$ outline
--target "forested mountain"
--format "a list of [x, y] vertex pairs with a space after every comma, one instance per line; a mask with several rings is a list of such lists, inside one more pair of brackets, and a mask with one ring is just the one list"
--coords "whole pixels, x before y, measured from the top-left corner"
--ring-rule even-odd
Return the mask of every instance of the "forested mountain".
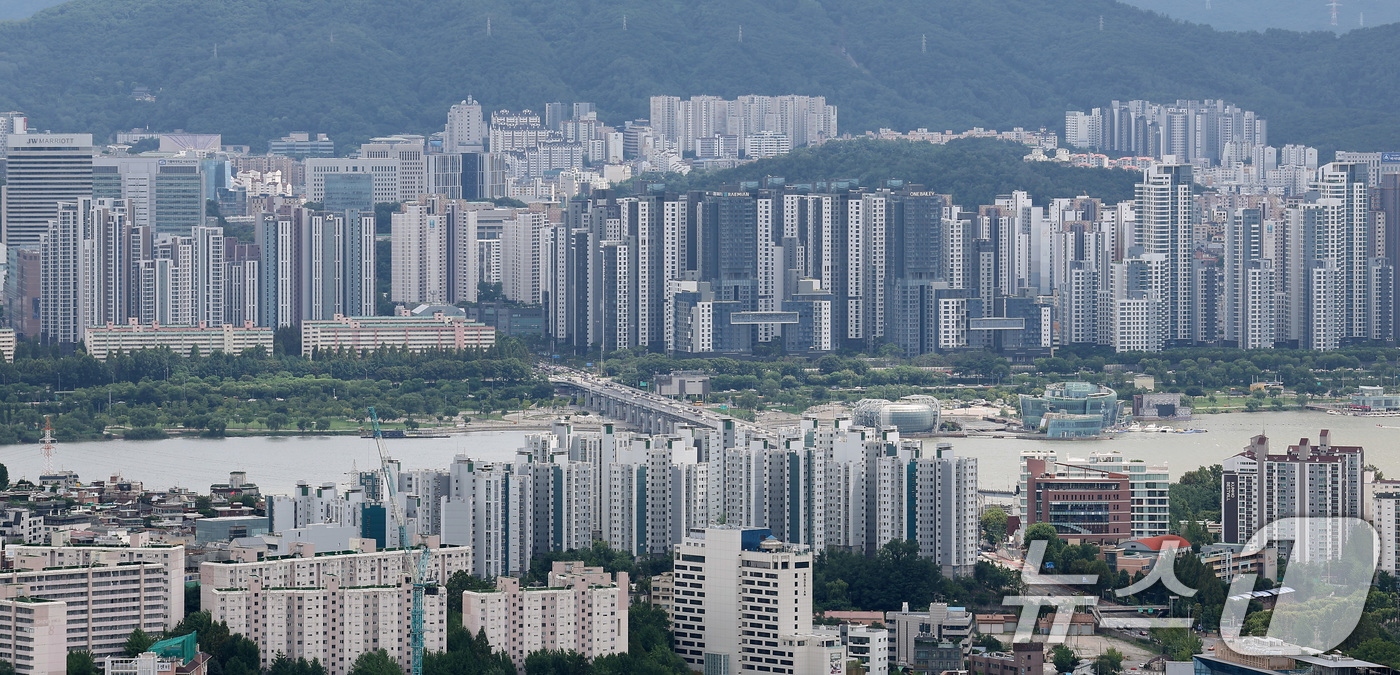
[[1400, 21], [1400, 4], [1392, 0], [1348, 0], [1337, 4], [1337, 27], [1331, 25], [1330, 9], [1327, 3], [1316, 0], [1122, 0], [1128, 4], [1155, 11], [1174, 18], [1209, 25], [1219, 30], [1242, 31], [1262, 31], [1273, 28], [1301, 31], [1346, 31], [1365, 26], [1375, 26]]
[[[867, 187], [879, 187], [893, 179], [951, 196], [955, 203], [974, 212], [979, 205], [992, 204], [996, 196], [1023, 189], [1040, 205], [1054, 198], [1090, 195], [1110, 204], [1132, 199], [1140, 171], [1071, 167], [1048, 162], [1030, 163], [1022, 161], [1029, 149], [1018, 143], [988, 139], [962, 139], [944, 145], [872, 139], [801, 148], [785, 155], [760, 160], [727, 170], [661, 178], [668, 191], [680, 192], [697, 189], [713, 189], [755, 181], [765, 186], [769, 177], [781, 178], [788, 184], [845, 181]], [[645, 176], [634, 183], [635, 188], [654, 178]]]
[[[449, 104], [470, 94], [490, 107], [537, 107], [548, 101], [593, 101], [606, 122], [645, 117], [650, 94], [821, 94], [840, 107], [842, 130], [854, 132], [876, 128], [1061, 127], [1064, 109], [1103, 105], [1110, 99], [1225, 98], [1268, 118], [1272, 141], [1358, 149], [1400, 149], [1400, 24], [1346, 33], [1221, 33], [1107, 0], [764, 0], [73, 0], [21, 22], [0, 23], [0, 110], [25, 110], [39, 129], [108, 133], [131, 127], [223, 132], [227, 142], [262, 144], [291, 130], [325, 131], [344, 143], [387, 132], [439, 130]], [[156, 101], [135, 100], [136, 87], [148, 88]]]

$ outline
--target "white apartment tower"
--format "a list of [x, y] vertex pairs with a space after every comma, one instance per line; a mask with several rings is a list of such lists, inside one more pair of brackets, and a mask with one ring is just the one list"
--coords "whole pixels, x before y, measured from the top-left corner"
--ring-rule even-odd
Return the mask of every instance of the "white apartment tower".
[[1138, 234], [1136, 241], [1146, 253], [1164, 255], [1166, 266], [1162, 294], [1167, 318], [1165, 338], [1167, 342], [1190, 343], [1195, 341], [1196, 335], [1193, 324], [1194, 290], [1192, 267], [1195, 218], [1191, 165], [1175, 163], [1174, 158], [1148, 168], [1136, 190], [1136, 203]]
[[437, 212], [430, 203], [411, 202], [403, 205], [401, 212], [392, 214], [391, 239], [393, 266], [390, 300], [397, 302], [440, 304], [448, 304], [448, 225], [446, 216]]

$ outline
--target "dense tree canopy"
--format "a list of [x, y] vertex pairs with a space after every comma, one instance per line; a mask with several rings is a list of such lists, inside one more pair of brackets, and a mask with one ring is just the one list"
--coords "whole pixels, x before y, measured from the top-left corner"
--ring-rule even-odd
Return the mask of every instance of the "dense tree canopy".
[[[108, 133], [133, 127], [222, 133], [226, 142], [261, 145], [296, 129], [329, 132], [342, 144], [386, 133], [441, 131], [448, 106], [471, 93], [489, 109], [539, 107], [547, 101], [594, 101], [602, 118], [614, 124], [648, 116], [648, 97], [655, 94], [734, 96], [753, 93], [826, 95], [838, 107], [845, 130], [1059, 127], [1065, 110], [1107, 105], [1110, 99], [1222, 98], [1257, 111], [1269, 120], [1271, 141], [1365, 150], [1400, 147], [1400, 73], [1376, 65], [1400, 61], [1400, 26], [1389, 25], [1337, 35], [1325, 33], [1224, 34], [1106, 0], [1049, 3], [1027, 0], [991, 3], [813, 0], [741, 1], [412, 0], [406, 4], [361, 0], [74, 0], [22, 22], [0, 24], [0, 109], [26, 111], [41, 129]], [[456, 40], [421, 40], [424, 25]], [[148, 89], [154, 102], [131, 96], [137, 87]]]

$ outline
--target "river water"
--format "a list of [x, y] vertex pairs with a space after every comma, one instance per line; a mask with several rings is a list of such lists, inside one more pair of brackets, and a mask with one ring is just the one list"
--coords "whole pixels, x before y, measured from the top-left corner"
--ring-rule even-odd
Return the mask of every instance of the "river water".
[[[227, 482], [229, 471], [247, 471], [247, 479], [267, 494], [289, 493], [299, 479], [315, 485], [329, 481], [349, 483], [351, 471], [378, 467], [378, 458], [372, 440], [341, 436], [287, 436], [219, 439], [177, 438], [155, 441], [98, 441], [56, 444], [54, 468], [75, 470], [85, 482], [119, 474], [155, 490], [175, 486], [206, 492], [211, 484]], [[1270, 436], [1272, 447], [1280, 449], [1305, 437], [1316, 440], [1319, 429], [1331, 429], [1334, 444], [1364, 446], [1367, 462], [1378, 466], [1389, 477], [1400, 477], [1400, 418], [1370, 418], [1330, 416], [1320, 412], [1292, 411], [1206, 415], [1177, 426], [1209, 430], [1199, 434], [1125, 433], [1104, 441], [1053, 441], [982, 438], [950, 438], [955, 453], [979, 457], [979, 482], [984, 489], [1010, 489], [1018, 477], [1020, 451], [1042, 447], [1059, 453], [1061, 458], [1087, 456], [1090, 452], [1116, 450], [1131, 458], [1166, 463], [1174, 479], [1200, 466], [1218, 463], [1242, 449], [1252, 435], [1262, 432]], [[388, 450], [406, 469], [446, 467], [458, 453], [483, 461], [510, 460], [528, 432], [523, 430], [473, 431], [437, 439], [387, 439]], [[43, 468], [43, 458], [38, 445], [0, 446], [0, 463], [6, 464], [12, 481], [25, 477], [34, 480]]]

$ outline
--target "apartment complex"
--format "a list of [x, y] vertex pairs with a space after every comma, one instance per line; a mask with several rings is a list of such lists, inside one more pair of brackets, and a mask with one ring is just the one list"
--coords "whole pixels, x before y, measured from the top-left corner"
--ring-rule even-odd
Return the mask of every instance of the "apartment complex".
[[[319, 659], [333, 675], [345, 675], [361, 653], [382, 649], [405, 668], [409, 664], [408, 627], [402, 618], [411, 612], [413, 589], [406, 571], [407, 553], [397, 550], [316, 554], [313, 545], [299, 542], [291, 544], [292, 555], [261, 560], [201, 563], [201, 606], [209, 609], [213, 620], [227, 622], [232, 632], [243, 634], [258, 645], [265, 669], [279, 653], [294, 658]], [[424, 644], [427, 651], [446, 650], [446, 600], [440, 592], [424, 595]], [[442, 587], [453, 572], [471, 569], [471, 550], [457, 547], [432, 548], [427, 578]], [[372, 548], [373, 541], [362, 541], [360, 545]]]
[[[412, 611], [412, 584], [402, 575], [391, 583], [374, 585], [344, 585], [337, 575], [327, 575], [320, 587], [283, 587], [266, 584], [258, 576], [250, 579], [245, 589], [212, 589], [210, 610], [215, 620], [227, 623], [231, 632], [241, 634], [257, 644], [264, 669], [280, 654], [295, 659], [319, 660], [332, 675], [348, 673], [356, 658], [367, 651], [384, 650], [397, 662], [407, 668], [411, 657], [404, 618]], [[446, 651], [446, 601], [441, 593], [424, 595], [424, 649], [430, 651]]]
[[397, 348], [409, 351], [477, 349], [487, 349], [495, 344], [496, 332], [494, 328], [462, 318], [437, 313], [430, 317], [412, 315], [387, 317], [370, 316], [352, 317], [338, 315], [327, 321], [303, 321], [301, 327], [303, 356], [313, 357], [318, 350], [334, 351], [343, 349], [354, 352], [384, 348]]
[[[158, 562], [125, 562], [108, 561], [94, 566], [16, 570], [0, 574], [0, 584], [16, 586], [15, 596], [62, 602], [67, 612], [67, 649], [71, 651], [88, 651], [97, 656], [121, 653], [123, 644], [133, 630], [140, 628], [149, 633], [159, 633], [168, 627], [174, 603], [170, 595], [171, 584], [169, 571]], [[183, 587], [179, 596], [183, 601]]]
[[168, 610], [165, 624], [161, 630], [173, 628], [185, 615], [184, 587], [186, 555], [184, 546], [59, 546], [11, 545], [6, 549], [16, 569], [41, 570], [50, 568], [88, 567], [153, 563], [162, 566], [167, 585], [165, 595]]
[[116, 353], [127, 353], [138, 350], [166, 348], [180, 355], [195, 353], [206, 356], [218, 351], [235, 356], [248, 349], [260, 349], [269, 354], [273, 351], [273, 329], [255, 326], [250, 320], [241, 326], [229, 324], [210, 326], [203, 323], [193, 326], [165, 326], [158, 324], [144, 325], [132, 319], [125, 325], [109, 324], [102, 326], [91, 326], [85, 329], [83, 340], [87, 353], [101, 361]]
[[522, 588], [520, 578], [497, 576], [497, 590], [480, 592], [466, 591], [463, 595], [463, 626], [471, 635], [483, 630], [493, 649], [507, 653], [518, 668], [523, 668], [526, 656], [538, 650], [559, 650], [576, 652], [589, 659], [626, 651], [628, 647], [628, 574], [620, 571], [613, 580], [601, 567], [586, 567], [580, 562], [555, 561], [546, 586]]

